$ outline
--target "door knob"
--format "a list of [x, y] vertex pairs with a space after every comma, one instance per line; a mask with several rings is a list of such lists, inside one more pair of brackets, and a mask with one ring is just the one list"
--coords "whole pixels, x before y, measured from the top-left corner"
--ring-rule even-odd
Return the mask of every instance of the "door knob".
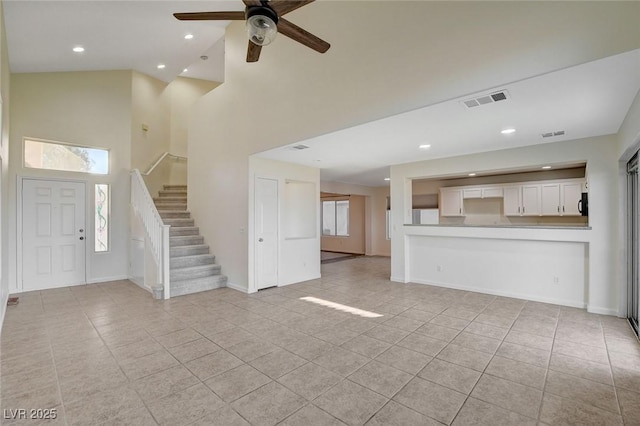
[[81, 234], [84, 230], [83, 229], [79, 229], [79, 231]]
[[84, 237], [82, 236], [78, 238], [81, 240], [84, 240]]
[[258, 241], [259, 242], [263, 242], [264, 241], [263, 238], [259, 238]]

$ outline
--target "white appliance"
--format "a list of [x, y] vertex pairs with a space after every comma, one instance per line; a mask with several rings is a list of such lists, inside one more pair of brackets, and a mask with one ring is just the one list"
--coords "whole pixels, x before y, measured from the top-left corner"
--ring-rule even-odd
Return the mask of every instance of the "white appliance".
[[414, 209], [412, 212], [412, 224], [416, 225], [420, 224], [421, 225], [429, 224], [427, 225], [435, 225], [439, 224], [439, 209]]

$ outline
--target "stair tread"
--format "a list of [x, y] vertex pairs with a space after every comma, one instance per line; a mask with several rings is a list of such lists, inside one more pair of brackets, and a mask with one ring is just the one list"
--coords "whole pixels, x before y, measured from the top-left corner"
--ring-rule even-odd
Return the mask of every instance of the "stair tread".
[[[204, 249], [210, 247], [206, 244], [193, 244], [189, 246], [185, 246], [171, 247], [171, 250], [182, 249], [186, 247], [191, 248], [199, 248]], [[189, 254], [185, 256], [170, 256], [174, 259], [178, 257], [179, 257], [199, 256], [204, 255], [208, 253], [202, 253], [201, 255], [195, 254]], [[214, 255], [209, 255], [212, 256]]]
[[176, 280], [171, 280], [171, 286], [187, 286], [190, 284], [196, 284], [201, 281], [208, 281], [213, 279], [216, 280], [222, 280], [228, 278], [223, 274], [217, 274], [213, 275], [202, 277], [192, 279]]
[[213, 263], [214, 264], [209, 264], [193, 266], [190, 266], [178, 268], [171, 268], [171, 271], [178, 271], [182, 272], [193, 271], [197, 271], [209, 269], [216, 269], [220, 267], [220, 265]]
[[215, 255], [211, 254], [192, 254], [194, 255], [176, 256], [172, 257], [175, 259], [180, 258], [198, 258], [211, 257], [215, 257]]
[[192, 218], [162, 218], [165, 224], [170, 224], [168, 225], [179, 227], [179, 224], [184, 223], [188, 223], [190, 224], [184, 226], [193, 227], [194, 225], [194, 219]]

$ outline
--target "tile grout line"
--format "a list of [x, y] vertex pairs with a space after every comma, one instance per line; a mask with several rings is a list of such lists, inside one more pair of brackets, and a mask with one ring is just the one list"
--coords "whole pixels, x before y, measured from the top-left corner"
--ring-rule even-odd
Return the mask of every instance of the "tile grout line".
[[605, 349], [607, 353], [607, 359], [609, 363], [609, 368], [611, 373], [611, 377], [613, 385], [614, 394], [618, 408], [618, 413], [622, 420], [623, 426], [625, 423], [624, 418], [622, 415], [623, 412], [619, 397], [618, 396], [618, 392], [616, 384], [616, 381], [613, 369], [613, 365], [611, 363], [611, 359], [607, 342], [606, 337], [604, 332], [604, 328], [602, 325], [602, 321], [600, 321], [601, 331], [602, 329], [602, 335], [605, 345]]
[[544, 383], [543, 383], [541, 400], [538, 408], [538, 412], [537, 421], [539, 422], [541, 421], [542, 409], [544, 403], [544, 399], [546, 391], [547, 382], [549, 373], [549, 369], [551, 361], [553, 354], [553, 350], [556, 344], [556, 337], [560, 321], [561, 311], [561, 307], [558, 311], [558, 315], [556, 319], [556, 322], [554, 330], [552, 344], [551, 349], [549, 354], [549, 358], [547, 361], [547, 366], [545, 370], [545, 374]]
[[[466, 396], [464, 401], [460, 407], [457, 411], [450, 423], [451, 424], [455, 421], [464, 406], [477, 386], [482, 377], [485, 373], [486, 370], [491, 363], [500, 346], [501, 346], [504, 341], [503, 338], [500, 345], [492, 355], [491, 358], [484, 368], [480, 373], [480, 376], [472, 388]], [[526, 301], [519, 310], [518, 315], [514, 320], [508, 330], [506, 335], [510, 332], [521, 313], [528, 301]], [[490, 305], [489, 303], [474, 319], [487, 309]], [[494, 404], [488, 403], [491, 405], [496, 405]], [[511, 409], [506, 411], [512, 411]], [[498, 298], [496, 297], [494, 301]], [[501, 406], [497, 408], [502, 408]], [[482, 402], [489, 403], [484, 401]]]

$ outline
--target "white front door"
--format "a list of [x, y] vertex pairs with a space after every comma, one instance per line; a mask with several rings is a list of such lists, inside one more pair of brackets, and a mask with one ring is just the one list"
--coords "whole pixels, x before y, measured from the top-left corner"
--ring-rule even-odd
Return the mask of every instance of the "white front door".
[[85, 184], [76, 182], [23, 179], [22, 184], [22, 271], [23, 291], [37, 290], [82, 284], [86, 284], [85, 273], [86, 236], [85, 217]]
[[273, 179], [260, 178], [256, 178], [255, 183], [255, 274], [256, 289], [258, 290], [278, 285], [278, 185], [278, 181]]

